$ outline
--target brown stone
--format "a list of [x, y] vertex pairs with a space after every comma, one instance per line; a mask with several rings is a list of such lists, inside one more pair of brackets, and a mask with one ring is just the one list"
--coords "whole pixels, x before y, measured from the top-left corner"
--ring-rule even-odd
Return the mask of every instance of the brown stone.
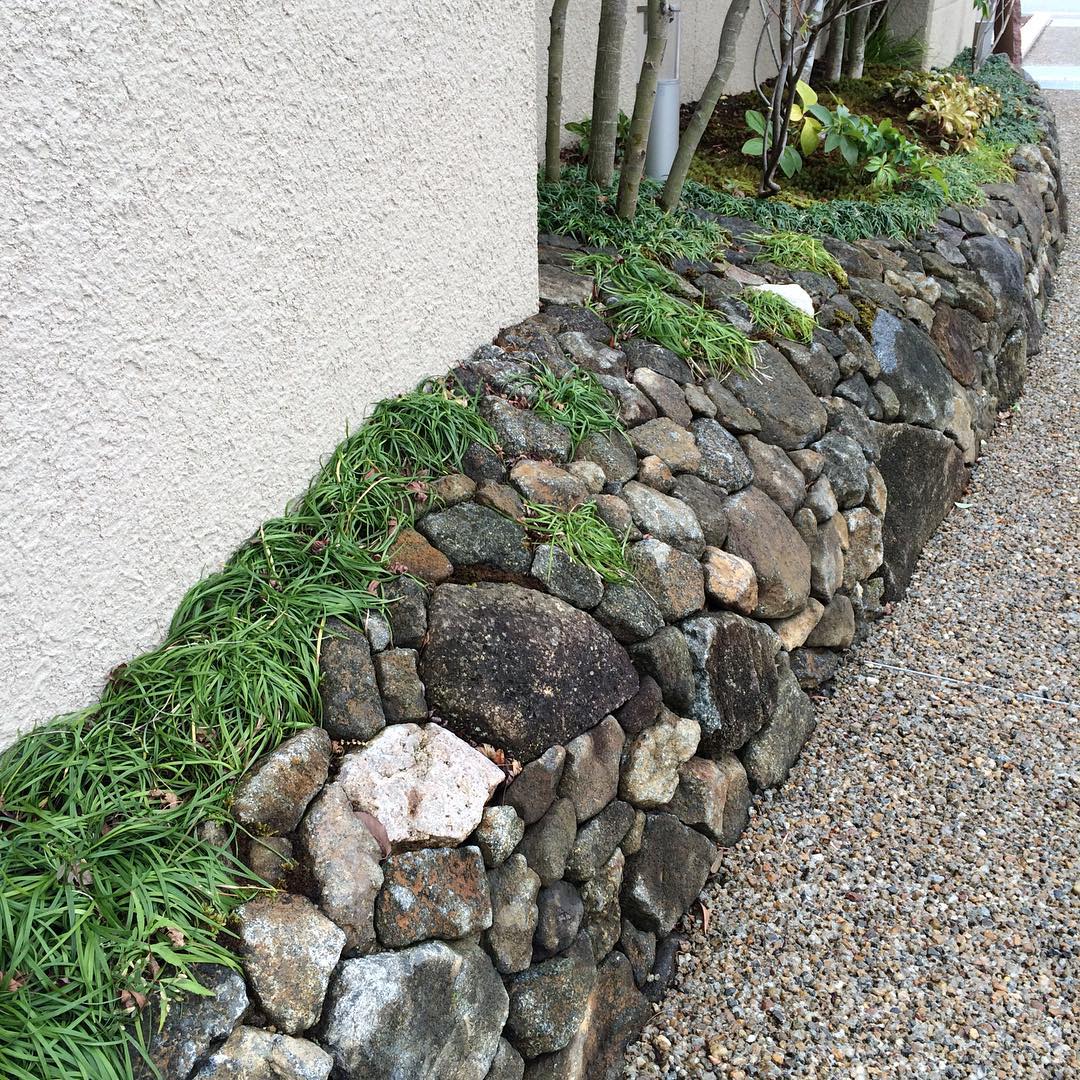
[[407, 573], [433, 584], [438, 584], [448, 579], [453, 573], [453, 566], [443, 553], [433, 546], [419, 533], [408, 527], [399, 533], [388, 556], [388, 563], [397, 573]]

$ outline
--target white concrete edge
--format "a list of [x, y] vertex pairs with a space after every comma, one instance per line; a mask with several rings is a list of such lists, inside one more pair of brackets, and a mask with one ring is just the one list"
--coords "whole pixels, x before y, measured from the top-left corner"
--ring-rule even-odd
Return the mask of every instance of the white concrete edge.
[[1021, 55], [1025, 57], [1054, 18], [1051, 13], [1039, 13], [1032, 15], [1028, 21], [1021, 29]]

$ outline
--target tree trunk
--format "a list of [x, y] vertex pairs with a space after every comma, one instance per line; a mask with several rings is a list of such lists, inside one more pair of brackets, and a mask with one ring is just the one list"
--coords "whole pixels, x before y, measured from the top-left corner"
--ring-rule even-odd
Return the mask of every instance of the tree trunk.
[[[809, 83], [814, 69], [817, 51], [817, 38], [807, 51], [807, 57], [802, 78], [805, 82]], [[821, 22], [823, 17], [824, 0], [812, 0], [807, 18], [808, 25], [813, 26]]]
[[829, 82], [835, 82], [840, 79], [843, 71], [844, 50], [846, 33], [846, 20], [843, 16], [835, 20], [831, 25], [824, 63], [824, 77]]
[[856, 9], [851, 17], [849, 57], [845, 73], [849, 78], [856, 79], [861, 78], [863, 74], [869, 10], [869, 6], [863, 6]]
[[688, 125], [682, 134], [677, 152], [661, 196], [661, 205], [666, 210], [670, 210], [677, 205], [693, 158], [733, 68], [739, 39], [750, 0], [731, 0], [721, 32], [716, 64]]
[[613, 176], [619, 109], [619, 83], [622, 47], [626, 20], [626, 0], [601, 0], [601, 6], [595, 70], [588, 170], [589, 179], [603, 188], [610, 185]]
[[647, 42], [636, 92], [634, 108], [621, 168], [617, 205], [617, 213], [621, 218], [632, 219], [635, 214], [646, 155], [660, 65], [665, 52], [671, 20], [671, 11], [667, 0], [648, 0], [647, 29]]
[[562, 78], [564, 58], [566, 13], [569, 0], [554, 0], [550, 17], [550, 35], [548, 52], [547, 107], [545, 151], [545, 178], [552, 183], [560, 180], [561, 168], [562, 100]]

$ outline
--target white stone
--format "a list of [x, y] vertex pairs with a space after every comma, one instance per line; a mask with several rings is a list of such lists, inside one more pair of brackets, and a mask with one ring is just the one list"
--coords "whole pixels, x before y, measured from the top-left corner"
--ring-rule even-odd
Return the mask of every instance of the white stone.
[[223, 1045], [210, 1056], [206, 1063], [194, 1076], [192, 1080], [279, 1080], [284, 1077], [293, 1080], [327, 1080], [333, 1065], [333, 1058], [313, 1042], [246, 1026], [241, 1026], [235, 1029]]
[[762, 285], [753, 285], [748, 287], [760, 291], [771, 292], [781, 297], [810, 317], [814, 317], [815, 313], [813, 301], [809, 293], [801, 286], [797, 284], [780, 284], [769, 283]]
[[405, 724], [390, 725], [361, 749], [346, 754], [337, 779], [355, 806], [373, 815], [384, 826], [393, 851], [440, 844], [456, 845], [464, 841], [480, 822], [486, 802], [505, 775], [500, 768], [455, 735], [434, 723], [425, 725]]

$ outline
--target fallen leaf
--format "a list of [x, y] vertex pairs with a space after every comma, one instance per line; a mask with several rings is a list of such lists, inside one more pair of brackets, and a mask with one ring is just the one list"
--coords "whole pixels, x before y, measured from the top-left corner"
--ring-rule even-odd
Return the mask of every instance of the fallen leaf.
[[375, 816], [366, 811], [359, 810], [355, 813], [379, 844], [383, 858], [390, 854], [391, 847], [385, 827]]

